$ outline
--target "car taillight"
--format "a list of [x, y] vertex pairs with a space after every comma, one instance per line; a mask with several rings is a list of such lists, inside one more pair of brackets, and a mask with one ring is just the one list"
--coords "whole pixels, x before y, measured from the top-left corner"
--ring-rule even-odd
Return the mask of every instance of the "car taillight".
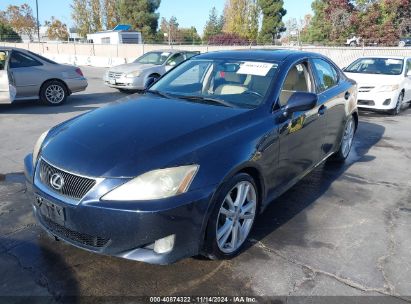
[[84, 77], [84, 76], [80, 68], [76, 68], [75, 72], [81, 76]]

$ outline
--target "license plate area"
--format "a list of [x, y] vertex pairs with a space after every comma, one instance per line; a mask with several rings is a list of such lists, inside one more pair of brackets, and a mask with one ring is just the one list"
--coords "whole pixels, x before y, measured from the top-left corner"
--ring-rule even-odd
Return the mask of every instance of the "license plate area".
[[65, 213], [65, 209], [62, 207], [58, 205], [53, 203], [46, 199], [36, 194], [35, 199], [35, 203], [39, 210], [42, 215], [55, 222], [63, 226], [66, 219]]

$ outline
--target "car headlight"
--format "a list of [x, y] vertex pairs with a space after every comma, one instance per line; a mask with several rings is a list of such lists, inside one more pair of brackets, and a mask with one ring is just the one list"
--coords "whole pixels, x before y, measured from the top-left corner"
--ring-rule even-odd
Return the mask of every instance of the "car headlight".
[[128, 73], [124, 76], [127, 78], [132, 78], [139, 77], [141, 75], [141, 71], [133, 71], [135, 72]]
[[394, 91], [399, 89], [399, 85], [385, 85], [381, 86], [377, 88], [377, 92], [389, 92]]
[[130, 201], [153, 200], [167, 198], [187, 192], [199, 168], [199, 165], [190, 165], [184, 166], [155, 170], [145, 173], [139, 176], [116, 188], [102, 197], [102, 200], [113, 201]]
[[43, 133], [42, 133], [36, 142], [33, 151], [33, 166], [34, 168], [38, 159], [39, 153], [42, 147], [42, 145], [45, 139], [48, 134], [49, 130], [48, 130]]

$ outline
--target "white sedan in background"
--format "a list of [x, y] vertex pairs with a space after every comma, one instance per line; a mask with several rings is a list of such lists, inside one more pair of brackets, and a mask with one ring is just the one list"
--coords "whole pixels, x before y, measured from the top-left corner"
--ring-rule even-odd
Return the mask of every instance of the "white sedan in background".
[[394, 56], [380, 57], [364, 57], [357, 60], [344, 69], [345, 74], [350, 78], [354, 80], [358, 83], [358, 107], [361, 108], [387, 111], [394, 115], [398, 115], [404, 104], [411, 101], [411, 58]]

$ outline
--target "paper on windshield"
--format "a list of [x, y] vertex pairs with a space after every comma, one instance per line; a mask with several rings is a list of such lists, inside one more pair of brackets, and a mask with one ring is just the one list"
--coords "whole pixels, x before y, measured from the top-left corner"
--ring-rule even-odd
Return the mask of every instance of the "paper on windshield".
[[273, 66], [273, 64], [262, 62], [243, 62], [245, 63], [241, 64], [240, 68], [237, 72], [237, 74], [243, 74], [259, 76], [266, 76], [270, 70]]
[[170, 53], [168, 52], [164, 52], [160, 55], [165, 57], [170, 55]]

